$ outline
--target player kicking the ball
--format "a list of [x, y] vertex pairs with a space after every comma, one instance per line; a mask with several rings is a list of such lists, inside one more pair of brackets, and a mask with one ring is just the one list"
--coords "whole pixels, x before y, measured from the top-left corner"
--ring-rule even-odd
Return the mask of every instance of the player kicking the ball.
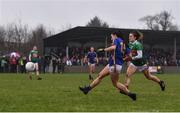
[[128, 96], [133, 100], [136, 100], [136, 95], [135, 93], [131, 93], [122, 83], [118, 82], [119, 78], [119, 75], [121, 71], [123, 62], [122, 52], [123, 48], [123, 41], [121, 32], [114, 32], [111, 34], [112, 46], [109, 47], [104, 49], [98, 50], [101, 51], [107, 51], [111, 52], [111, 54], [109, 58], [108, 65], [104, 67], [98, 75], [96, 79], [88, 86], [83, 87], [79, 87], [80, 90], [85, 94], [86, 94], [94, 88], [100, 83], [103, 78], [109, 75], [110, 75], [113, 86], [118, 89], [119, 93], [120, 91], [124, 94]]
[[[37, 78], [37, 80], [41, 80], [43, 78], [40, 78], [39, 71], [39, 64], [38, 66], [39, 58], [38, 51], [36, 45], [35, 47], [34, 45], [33, 50], [30, 51], [29, 57], [29, 61], [34, 63], [35, 67], [36, 74]], [[32, 76], [33, 75], [29, 74], [29, 77], [32, 81]]]
[[124, 60], [128, 61], [132, 61], [131, 62], [128, 67], [127, 70], [126, 76], [125, 79], [125, 85], [128, 89], [128, 87], [130, 83], [130, 77], [137, 71], [135, 70], [140, 70], [138, 71], [143, 72], [144, 76], [149, 80], [151, 80], [159, 84], [161, 88], [162, 91], [166, 90], [165, 89], [165, 85], [164, 81], [161, 80], [157, 77], [151, 74], [148, 69], [148, 65], [147, 65], [146, 61], [143, 56], [143, 47], [142, 45], [138, 40], [142, 38], [143, 36], [143, 34], [137, 31], [134, 31], [129, 34], [129, 48], [131, 49], [130, 53], [131, 54], [124, 59]]

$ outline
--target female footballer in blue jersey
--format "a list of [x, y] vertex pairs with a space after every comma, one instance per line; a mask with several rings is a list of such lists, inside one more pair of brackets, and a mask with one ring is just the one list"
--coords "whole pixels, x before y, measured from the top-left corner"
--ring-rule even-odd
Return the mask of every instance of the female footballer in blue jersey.
[[123, 41], [121, 32], [114, 32], [111, 34], [112, 46], [109, 47], [104, 49], [101, 49], [101, 51], [107, 51], [111, 52], [111, 54], [109, 58], [108, 65], [104, 67], [98, 75], [96, 79], [88, 86], [83, 87], [79, 87], [80, 90], [85, 94], [86, 94], [100, 83], [103, 78], [109, 75], [110, 75], [113, 86], [117, 88], [119, 91], [120, 92], [128, 96], [133, 100], [136, 100], [136, 95], [135, 93], [131, 93], [122, 83], [118, 82], [119, 78], [119, 75], [121, 71], [123, 62]]
[[91, 47], [90, 49], [90, 53], [89, 51], [87, 57], [89, 69], [89, 80], [93, 80], [92, 74], [95, 72], [95, 66], [97, 62], [98, 64], [98, 60], [96, 52], [94, 51], [94, 47]]

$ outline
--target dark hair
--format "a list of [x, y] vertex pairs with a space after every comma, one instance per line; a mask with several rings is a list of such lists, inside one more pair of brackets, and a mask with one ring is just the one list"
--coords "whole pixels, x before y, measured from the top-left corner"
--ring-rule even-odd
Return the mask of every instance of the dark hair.
[[143, 36], [143, 34], [141, 32], [137, 31], [133, 31], [129, 33], [134, 35], [135, 38], [136, 36], [136, 40], [142, 40]]
[[123, 41], [124, 39], [124, 37], [121, 31], [115, 31], [110, 34], [116, 35], [119, 39], [120, 37]]

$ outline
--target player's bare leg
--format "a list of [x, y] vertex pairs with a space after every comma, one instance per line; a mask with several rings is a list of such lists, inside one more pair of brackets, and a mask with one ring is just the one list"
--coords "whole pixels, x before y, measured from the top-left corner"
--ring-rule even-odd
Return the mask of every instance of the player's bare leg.
[[29, 74], [29, 79], [32, 80], [32, 72], [28, 72]]
[[158, 77], [151, 74], [148, 69], [147, 69], [143, 71], [144, 76], [149, 80], [151, 80], [159, 84], [161, 88], [162, 91], [166, 90], [165, 89], [165, 85], [164, 81], [160, 80]]
[[92, 73], [96, 72], [95, 71], [95, 64], [93, 64], [92, 67]]
[[92, 64], [90, 64], [89, 67], [89, 80], [93, 80], [92, 74], [93, 72], [92, 73], [93, 69]]
[[91, 80], [93, 80], [93, 75], [95, 71], [95, 64], [92, 64], [91, 67]]
[[98, 75], [96, 79], [94, 81], [93, 80], [89, 86], [81, 87], [79, 87], [80, 90], [85, 94], [86, 94], [91, 90], [97, 86], [102, 80], [102, 79], [108, 75], [109, 75], [109, 66], [107, 65]]
[[92, 73], [96, 72], [95, 71], [95, 66], [93, 66], [92, 69]]
[[135, 66], [129, 65], [127, 69], [126, 75], [125, 78], [125, 84], [124, 84], [128, 89], [129, 87], [129, 85], [131, 81], [131, 76], [136, 72], [137, 68], [133, 67]]
[[35, 68], [36, 72], [37, 80], [41, 80], [42, 78], [40, 76], [39, 71], [39, 67], [38, 63], [35, 63]]
[[111, 73], [110, 74], [113, 86], [117, 88], [119, 91], [120, 93], [120, 91], [124, 93], [123, 94], [127, 95], [128, 96], [133, 100], [136, 100], [136, 94], [135, 93], [131, 93], [127, 88], [126, 86], [119, 82], [118, 83], [119, 77], [119, 73], [115, 72]]
[[108, 75], [109, 75], [109, 71], [108, 64], [98, 75], [96, 79], [90, 84], [91, 89], [98, 85], [101, 81], [102, 79]]

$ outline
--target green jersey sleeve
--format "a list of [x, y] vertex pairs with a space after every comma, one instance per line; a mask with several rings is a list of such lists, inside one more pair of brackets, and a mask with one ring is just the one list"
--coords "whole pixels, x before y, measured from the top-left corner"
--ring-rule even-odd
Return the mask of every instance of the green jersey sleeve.
[[135, 45], [135, 50], [139, 51], [137, 50], [143, 50], [143, 47], [141, 43], [139, 42], [138, 41]]

